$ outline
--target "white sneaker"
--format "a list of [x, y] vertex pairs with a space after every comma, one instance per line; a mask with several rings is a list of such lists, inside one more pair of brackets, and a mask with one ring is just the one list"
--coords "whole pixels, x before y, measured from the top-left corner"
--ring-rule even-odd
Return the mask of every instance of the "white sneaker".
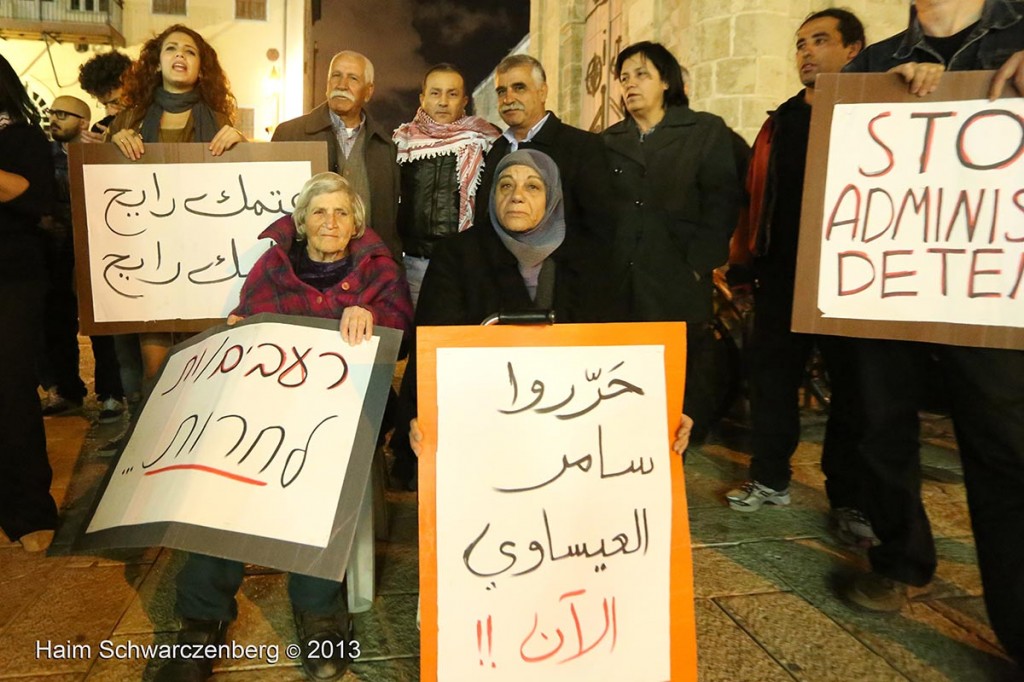
[[752, 512], [756, 511], [766, 504], [771, 505], [790, 505], [790, 497], [788, 489], [778, 491], [763, 485], [756, 481], [747, 481], [738, 488], [731, 490], [725, 495], [731, 509], [743, 512]]
[[101, 403], [98, 418], [99, 423], [104, 424], [117, 422], [124, 413], [124, 405], [120, 400], [113, 398], [108, 398]]

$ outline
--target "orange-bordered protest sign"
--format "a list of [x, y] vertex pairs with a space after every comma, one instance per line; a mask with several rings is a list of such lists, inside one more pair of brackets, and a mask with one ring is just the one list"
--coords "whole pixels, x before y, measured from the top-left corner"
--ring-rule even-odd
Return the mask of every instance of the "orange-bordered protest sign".
[[422, 327], [418, 329], [419, 420], [425, 441], [420, 463], [421, 680], [508, 680], [629, 679], [637, 682], [697, 679], [690, 536], [681, 461], [669, 448], [680, 419], [685, 371], [685, 325], [678, 323], [471, 327]]

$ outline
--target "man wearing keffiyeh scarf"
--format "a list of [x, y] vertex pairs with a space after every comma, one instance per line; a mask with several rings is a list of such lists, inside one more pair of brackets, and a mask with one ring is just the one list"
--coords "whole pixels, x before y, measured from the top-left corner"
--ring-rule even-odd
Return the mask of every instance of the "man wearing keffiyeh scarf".
[[499, 133], [498, 129], [480, 117], [464, 115], [467, 101], [462, 74], [452, 65], [440, 64], [426, 73], [420, 98], [420, 106], [413, 120], [400, 126], [392, 136], [398, 150], [397, 159], [401, 167], [402, 200], [399, 211], [399, 230], [404, 244], [406, 265], [415, 302], [421, 280], [434, 243], [473, 224], [474, 197], [482, 174], [484, 156]]

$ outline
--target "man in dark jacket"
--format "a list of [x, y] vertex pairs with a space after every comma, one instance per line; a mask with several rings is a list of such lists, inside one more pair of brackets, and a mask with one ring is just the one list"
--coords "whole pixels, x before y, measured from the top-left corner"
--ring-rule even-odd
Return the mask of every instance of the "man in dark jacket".
[[[498, 129], [482, 118], [465, 114], [468, 99], [462, 74], [452, 64], [440, 64], [431, 68], [424, 77], [419, 109], [412, 121], [399, 127], [394, 134], [401, 174], [402, 201], [399, 206], [399, 230], [404, 249], [403, 259], [414, 307], [418, 301], [420, 288], [435, 246], [442, 240], [463, 231], [473, 224], [476, 197], [484, 166], [484, 157], [499, 134]], [[407, 428], [396, 428], [389, 443], [395, 458], [391, 475], [400, 488], [416, 489], [416, 460], [409, 445]], [[410, 395], [402, 394], [395, 422], [400, 425], [407, 424], [417, 410]], [[487, 214], [486, 204], [480, 208]]]
[[[569, 229], [580, 231], [596, 244], [609, 245], [614, 231], [611, 213], [611, 185], [608, 161], [599, 136], [563, 123], [556, 115], [546, 109], [547, 88], [546, 74], [541, 63], [529, 55], [516, 54], [504, 58], [496, 68], [496, 89], [499, 113], [508, 128], [496, 141], [487, 156], [484, 174], [478, 192], [479, 196], [488, 197], [493, 179], [493, 170], [503, 157], [519, 148], [540, 150], [555, 160], [561, 174], [565, 204], [566, 222]], [[478, 211], [473, 224], [489, 226], [487, 211]]]
[[[918, 411], [925, 374], [923, 359], [930, 353], [938, 358], [950, 402], [963, 467], [968, 500], [989, 620], [1005, 649], [1020, 664], [1024, 664], [1024, 630], [1019, 621], [1024, 609], [1024, 470], [1024, 351], [864, 339], [860, 344], [865, 413], [865, 434], [862, 446], [869, 490], [867, 510], [881, 543], [869, 552], [872, 572], [856, 578], [843, 594], [860, 607], [882, 611], [898, 610], [906, 600], [907, 585], [922, 586], [931, 581], [937, 566], [931, 528], [921, 500]], [[943, 71], [997, 69], [989, 96], [998, 97], [1009, 79], [1020, 96], [1024, 88], [1024, 2], [1020, 0], [915, 0], [909, 29], [868, 48], [849, 64], [845, 71], [896, 72], [908, 82], [911, 92], [924, 96], [935, 89]]]
[[754, 287], [755, 308], [754, 327], [749, 349], [752, 449], [749, 481], [726, 494], [731, 509], [750, 513], [764, 506], [789, 504], [790, 460], [800, 436], [799, 393], [810, 353], [816, 345], [826, 362], [833, 391], [821, 463], [827, 478], [826, 489], [832, 509], [832, 528], [843, 542], [868, 547], [878, 541], [863, 514], [859, 481], [860, 402], [851, 341], [840, 337], [799, 334], [790, 331], [802, 200], [811, 111], [817, 74], [838, 72], [866, 45], [863, 25], [851, 11], [828, 9], [808, 15], [796, 33], [796, 64], [803, 89], [772, 112], [756, 138], [746, 186], [752, 199], [748, 219], [740, 224], [749, 227], [750, 235], [737, 231], [731, 252], [729, 282], [737, 292]]
[[[62, 96], [55, 98], [48, 111], [52, 155], [55, 173], [55, 211], [41, 220], [49, 281], [46, 297], [46, 313], [44, 321], [44, 351], [40, 359], [40, 381], [47, 394], [43, 415], [57, 415], [81, 409], [87, 389], [79, 374], [78, 307], [74, 278], [75, 259], [72, 227], [71, 195], [67, 151], [67, 144], [81, 142], [90, 122], [91, 112], [87, 103], [75, 97]], [[124, 397], [113, 340], [110, 336], [90, 337], [95, 362], [95, 391], [100, 406], [99, 423], [112, 423], [119, 419], [124, 410], [122, 401]]]
[[362, 54], [351, 51], [342, 51], [335, 55], [330, 64], [327, 83], [326, 101], [307, 114], [280, 124], [274, 132], [272, 141], [325, 141], [328, 146], [328, 169], [346, 178], [365, 202], [370, 226], [383, 240], [396, 260], [401, 260], [402, 247], [396, 226], [400, 182], [395, 148], [390, 135], [373, 120], [365, 109], [374, 92], [374, 71], [372, 63]]
[[399, 127], [392, 136], [398, 151], [397, 159], [401, 169], [401, 197], [398, 226], [404, 249], [404, 263], [414, 305], [434, 246], [440, 240], [464, 230], [473, 224], [476, 195], [484, 165], [484, 156], [500, 133], [497, 128], [478, 116], [467, 116], [465, 112], [468, 103], [463, 74], [452, 64], [440, 64], [431, 68], [424, 77], [419, 108], [413, 120]]

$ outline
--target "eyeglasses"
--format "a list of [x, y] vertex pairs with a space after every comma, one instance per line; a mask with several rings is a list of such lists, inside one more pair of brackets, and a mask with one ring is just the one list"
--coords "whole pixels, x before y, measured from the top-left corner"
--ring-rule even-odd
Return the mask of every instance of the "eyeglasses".
[[62, 110], [50, 109], [46, 113], [49, 118], [55, 118], [60, 121], [66, 120], [68, 116], [72, 116], [81, 119], [85, 118], [78, 114], [71, 112]]

